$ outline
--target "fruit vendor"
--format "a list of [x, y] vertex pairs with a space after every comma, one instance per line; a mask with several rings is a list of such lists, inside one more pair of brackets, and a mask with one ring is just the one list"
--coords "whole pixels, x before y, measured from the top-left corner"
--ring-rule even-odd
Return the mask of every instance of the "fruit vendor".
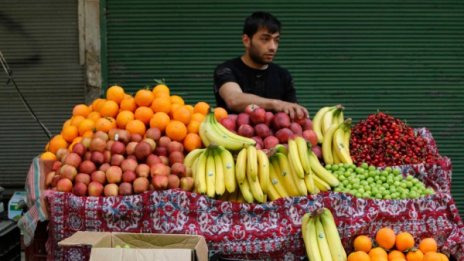
[[226, 61], [216, 67], [214, 74], [214, 90], [217, 106], [221, 106], [234, 113], [242, 112], [248, 104], [255, 104], [267, 110], [278, 111], [282, 111], [297, 119], [308, 117], [308, 112], [306, 108], [298, 104], [292, 77], [289, 71], [272, 62], [279, 45], [281, 24], [278, 19], [269, 13], [263, 12], [256, 12], [246, 18], [243, 30], [242, 41], [245, 48], [245, 52], [242, 56]]

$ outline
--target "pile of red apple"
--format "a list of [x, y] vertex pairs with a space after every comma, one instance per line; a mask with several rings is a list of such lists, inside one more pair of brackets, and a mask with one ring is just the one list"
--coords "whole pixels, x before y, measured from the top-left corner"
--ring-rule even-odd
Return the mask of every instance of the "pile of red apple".
[[161, 136], [160, 129], [152, 128], [147, 130], [144, 136], [137, 134], [131, 134], [125, 130], [119, 129], [114, 129], [107, 133], [100, 131], [95, 132], [91, 138], [84, 138], [73, 146], [71, 152], [67, 149], [61, 149], [56, 152], [57, 160], [52, 163], [52, 169], [46, 176], [46, 188], [64, 192], [71, 192], [79, 196], [109, 196], [138, 194], [150, 190], [160, 190], [180, 188], [190, 192], [193, 188], [193, 179], [183, 163], [184, 159], [184, 149], [182, 143], [175, 141], [166, 136]]
[[301, 136], [311, 143], [313, 150], [318, 155], [320, 155], [320, 148], [317, 143], [317, 135], [312, 128], [312, 122], [310, 118], [291, 119], [288, 114], [281, 112], [274, 113], [266, 110], [256, 105], [250, 105], [246, 107], [245, 112], [237, 114], [229, 114], [228, 117], [221, 119], [220, 123], [228, 129], [242, 136], [253, 138], [256, 142], [257, 149], [271, 149], [278, 144], [287, 144], [289, 138], [295, 135]]

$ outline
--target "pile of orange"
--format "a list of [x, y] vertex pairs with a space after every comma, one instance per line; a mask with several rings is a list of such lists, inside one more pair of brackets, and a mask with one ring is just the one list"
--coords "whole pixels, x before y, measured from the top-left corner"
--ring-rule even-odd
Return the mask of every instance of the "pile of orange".
[[422, 239], [416, 247], [414, 238], [410, 233], [404, 231], [397, 234], [390, 227], [385, 227], [376, 232], [375, 241], [367, 235], [360, 235], [355, 238], [353, 242], [354, 252], [350, 253], [348, 257], [348, 261], [447, 261], [449, 260], [447, 256], [438, 252], [437, 242], [431, 237]]
[[[116, 128], [125, 129], [131, 133], [136, 133], [143, 136], [148, 128], [158, 128], [162, 134], [176, 141], [182, 142], [187, 152], [202, 146], [201, 138], [198, 133], [201, 123], [210, 109], [210, 105], [202, 100], [194, 105], [185, 104], [183, 98], [177, 95], [171, 95], [170, 90], [165, 84], [159, 83], [151, 89], [140, 89], [133, 95], [127, 94], [122, 87], [115, 85], [107, 89], [105, 98], [97, 98], [90, 105], [80, 104], [74, 106], [71, 117], [64, 122], [61, 132], [50, 139], [41, 158], [46, 159], [54, 159], [57, 151], [61, 148], [71, 149], [74, 144], [81, 141], [83, 137], [91, 137], [97, 131], [107, 132], [111, 129]], [[218, 120], [227, 116], [227, 111], [222, 108], [218, 107], [213, 110], [215, 115]]]

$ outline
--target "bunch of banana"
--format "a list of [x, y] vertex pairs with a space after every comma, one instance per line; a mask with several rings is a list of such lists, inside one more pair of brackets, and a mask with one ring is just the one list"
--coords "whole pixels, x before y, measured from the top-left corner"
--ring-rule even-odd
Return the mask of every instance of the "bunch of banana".
[[315, 115], [313, 119], [313, 129], [317, 135], [318, 139], [318, 143], [323, 143], [324, 136], [328, 133], [329, 129], [332, 125], [338, 125], [344, 121], [344, 112], [343, 114], [344, 106], [340, 105], [322, 107]]
[[235, 163], [231, 152], [221, 146], [210, 145], [206, 148], [192, 150], [189, 154], [187, 154], [184, 160], [184, 165], [192, 170], [194, 181], [194, 187], [196, 192], [207, 195], [212, 198], [223, 195], [226, 191], [229, 193], [235, 193], [237, 185], [235, 177]]
[[[241, 149], [236, 158], [235, 173], [236, 180], [240, 189], [240, 194], [243, 198], [245, 202], [251, 203], [255, 201], [263, 204], [267, 199], [267, 196], [270, 185], [269, 176], [270, 173], [269, 168], [269, 159], [264, 151], [256, 149], [256, 146], [248, 146], [242, 149]], [[240, 199], [237, 200], [241, 203]]]
[[310, 148], [310, 144], [303, 138], [298, 136], [288, 140], [288, 160], [291, 172], [293, 172], [293, 179], [297, 188], [305, 188], [307, 192], [302, 195], [306, 195], [308, 191], [310, 194], [316, 194], [322, 191], [327, 191], [334, 187], [338, 186], [339, 182], [337, 178], [323, 167], [314, 153]]
[[199, 134], [203, 143], [205, 146], [212, 145], [223, 146], [225, 149], [235, 151], [239, 150], [247, 146], [256, 144], [255, 140], [245, 137], [236, 134], [230, 131], [217, 121], [214, 115], [211, 111], [205, 118], [201, 124], [199, 130]]
[[324, 137], [322, 144], [322, 153], [325, 164], [343, 163], [347, 163], [352, 164], [353, 162], [350, 154], [349, 147], [350, 138], [351, 132], [351, 118], [349, 118], [343, 122], [339, 124], [335, 124], [329, 127], [328, 131]]
[[307, 255], [310, 261], [347, 261], [347, 255], [344, 249], [332, 214], [329, 209], [323, 208], [320, 214], [316, 214], [312, 215], [308, 213], [305, 214], [302, 219], [302, 234]]

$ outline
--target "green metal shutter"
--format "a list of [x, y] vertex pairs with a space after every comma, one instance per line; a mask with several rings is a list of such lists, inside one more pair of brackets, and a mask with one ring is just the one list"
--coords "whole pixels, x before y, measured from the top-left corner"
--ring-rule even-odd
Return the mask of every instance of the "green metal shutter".
[[238, 56], [244, 51], [241, 42], [242, 23], [245, 17], [255, 10], [265, 10], [273, 13], [283, 22], [282, 39], [276, 62], [289, 69], [294, 77], [300, 102], [309, 108], [312, 114], [323, 105], [342, 103], [346, 108], [346, 114], [356, 122], [379, 110], [387, 112], [415, 127], [427, 127], [433, 134], [441, 154], [450, 157], [454, 166], [452, 192], [462, 215], [464, 210], [464, 140], [461, 136], [464, 130], [464, 4], [457, 1], [336, 1], [257, 1], [248, 4], [241, 1], [120, 1], [112, 0], [106, 2], [106, 66], [104, 70], [104, 85], [119, 83], [131, 92], [148, 85], [152, 86], [154, 78], [165, 78], [173, 93], [184, 96], [190, 104], [202, 100], [213, 102], [212, 75], [215, 66], [226, 59]]
[[[78, 46], [77, 1], [6, 1], [0, 0], [0, 49], [8, 63], [18, 86], [37, 115], [53, 134], [58, 134], [65, 120], [70, 117], [73, 105], [85, 101], [85, 85], [83, 71], [78, 59], [79, 50]], [[23, 189], [26, 176], [33, 158], [43, 151], [49, 137], [44, 133], [23, 104], [12, 83], [5, 85], [7, 78], [2, 68], [0, 74], [0, 185], [9, 189]]]

